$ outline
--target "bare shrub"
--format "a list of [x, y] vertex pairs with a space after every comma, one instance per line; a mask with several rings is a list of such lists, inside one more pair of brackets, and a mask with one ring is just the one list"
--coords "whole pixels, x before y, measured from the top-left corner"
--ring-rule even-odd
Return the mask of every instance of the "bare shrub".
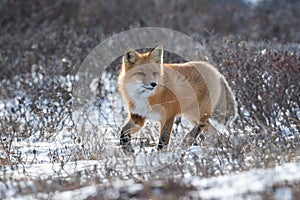
[[[296, 1], [264, 1], [256, 7], [247, 5], [241, 1], [234, 3], [230, 1], [173, 1], [69, 1], [4, 1], [0, 3], [0, 42], [1, 46], [0, 55], [0, 163], [1, 182], [5, 185], [0, 194], [5, 197], [9, 188], [16, 188], [15, 192], [24, 195], [35, 193], [37, 198], [51, 197], [55, 191], [71, 190], [95, 184], [102, 189], [112, 189], [115, 182], [129, 180], [132, 185], [142, 184], [144, 191], [129, 193], [130, 186], [124, 186], [116, 189], [122, 193], [119, 197], [155, 198], [155, 192], [164, 193], [171, 192], [170, 197], [187, 196], [186, 190], [195, 190], [179, 184], [183, 178], [192, 176], [209, 177], [224, 175], [231, 172], [270, 167], [286, 162], [299, 161], [300, 150], [299, 145], [300, 111], [299, 106], [300, 60], [299, 43], [300, 39], [299, 10], [300, 3]], [[226, 130], [219, 130], [213, 135], [204, 134], [198, 142], [199, 146], [194, 146], [188, 151], [181, 151], [176, 142], [172, 144], [173, 150], [164, 154], [146, 151], [157, 142], [157, 125], [149, 124], [135, 139], [136, 154], [126, 155], [118, 148], [119, 132], [126, 115], [124, 108], [120, 102], [116, 87], [116, 78], [120, 59], [104, 72], [98, 85], [98, 92], [93, 106], [81, 113], [82, 118], [92, 112], [96, 113], [96, 117], [87, 118], [79, 125], [72, 115], [72, 85], [76, 78], [76, 71], [87, 54], [100, 42], [110, 36], [121, 31], [144, 26], [159, 26], [174, 29], [190, 35], [202, 44], [210, 54], [217, 68], [224, 74], [235, 93], [239, 109], [238, 118], [232, 129]], [[51, 175], [46, 172], [37, 177], [32, 175], [27, 167], [46, 162], [51, 164]], [[190, 129], [179, 117], [173, 131], [174, 138], [177, 142]], [[49, 143], [59, 141], [54, 147], [46, 151], [46, 158], [41, 159], [40, 146], [34, 146], [39, 142]], [[287, 182], [266, 191], [262, 196], [271, 197], [278, 187], [290, 187], [299, 197], [299, 190]], [[179, 56], [166, 53], [166, 62], [184, 62]], [[80, 161], [90, 160], [93, 164], [82, 167]], [[26, 152], [22, 151], [23, 145], [28, 147]], [[40, 197], [38, 193], [44, 193], [47, 197]]]

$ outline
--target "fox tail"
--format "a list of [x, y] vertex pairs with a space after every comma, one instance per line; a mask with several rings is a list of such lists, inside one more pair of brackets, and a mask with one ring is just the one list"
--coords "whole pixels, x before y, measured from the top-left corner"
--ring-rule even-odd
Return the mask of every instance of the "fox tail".
[[228, 127], [230, 127], [237, 117], [237, 103], [235, 99], [235, 96], [228, 83], [224, 77], [222, 76], [221, 78], [222, 90], [221, 94], [219, 98], [219, 101], [215, 109], [214, 113], [214, 117], [217, 118], [218, 121], [222, 122]]

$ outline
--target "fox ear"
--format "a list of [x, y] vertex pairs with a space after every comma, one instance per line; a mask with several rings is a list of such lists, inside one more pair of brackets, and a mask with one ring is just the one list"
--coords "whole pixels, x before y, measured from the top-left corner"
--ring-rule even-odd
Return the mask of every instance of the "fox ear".
[[152, 49], [149, 53], [149, 54], [156, 63], [162, 64], [163, 62], [163, 47], [160, 43], [159, 45]]
[[125, 52], [124, 56], [123, 57], [124, 62], [131, 63], [129, 64], [134, 64], [139, 55], [138, 52], [134, 51], [136, 50], [130, 47], [128, 47]]

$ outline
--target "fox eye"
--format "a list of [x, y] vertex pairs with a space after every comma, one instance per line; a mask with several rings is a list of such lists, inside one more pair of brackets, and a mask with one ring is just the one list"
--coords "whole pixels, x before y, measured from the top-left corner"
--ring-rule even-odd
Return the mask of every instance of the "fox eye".
[[154, 76], [159, 75], [159, 72], [153, 72], [153, 74]]
[[137, 72], [132, 75], [133, 76], [138, 75], [145, 76], [145, 73], [143, 72]]

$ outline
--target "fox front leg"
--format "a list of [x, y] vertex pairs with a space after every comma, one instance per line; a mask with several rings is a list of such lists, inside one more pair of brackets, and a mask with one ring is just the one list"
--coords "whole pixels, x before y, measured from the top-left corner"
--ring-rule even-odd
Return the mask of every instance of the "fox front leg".
[[166, 120], [167, 121], [163, 124], [161, 124], [161, 129], [159, 141], [158, 148], [158, 150], [168, 150], [169, 143], [170, 141], [171, 135], [174, 119], [173, 117], [172, 119]]
[[123, 146], [127, 146], [131, 145], [131, 136], [130, 131], [131, 133], [131, 127], [135, 126], [134, 125], [134, 123], [130, 120], [129, 120], [126, 125], [122, 128], [120, 138], [120, 145]]
[[131, 144], [131, 135], [137, 132], [143, 127], [145, 120], [144, 118], [138, 115], [132, 114], [130, 114], [130, 118], [129, 120], [122, 129], [121, 131], [120, 140], [120, 144], [125, 150], [133, 152], [133, 150]]

